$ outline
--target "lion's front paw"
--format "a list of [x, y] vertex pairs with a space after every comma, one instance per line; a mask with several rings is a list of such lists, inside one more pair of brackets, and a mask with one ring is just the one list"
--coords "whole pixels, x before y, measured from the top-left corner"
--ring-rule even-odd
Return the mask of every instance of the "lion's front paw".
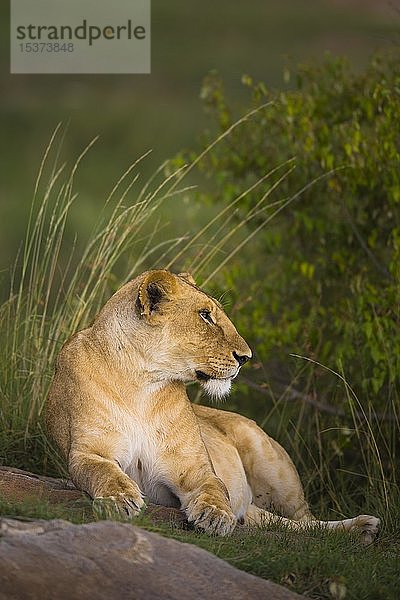
[[204, 530], [208, 533], [224, 536], [232, 532], [237, 522], [236, 518], [228, 504], [224, 503], [216, 502], [211, 499], [207, 501], [200, 498], [191, 503], [186, 510], [188, 521], [193, 522], [195, 526]]
[[146, 506], [142, 497], [137, 495], [133, 498], [123, 493], [118, 492], [113, 495], [102, 497], [100, 496], [93, 499], [92, 509], [98, 519], [111, 519], [115, 518], [130, 519], [138, 515], [141, 511]]
[[360, 540], [363, 545], [367, 545], [371, 544], [374, 540], [379, 530], [380, 523], [379, 519], [373, 516], [369, 515], [360, 515], [354, 518], [354, 522], [351, 529], [360, 531]]

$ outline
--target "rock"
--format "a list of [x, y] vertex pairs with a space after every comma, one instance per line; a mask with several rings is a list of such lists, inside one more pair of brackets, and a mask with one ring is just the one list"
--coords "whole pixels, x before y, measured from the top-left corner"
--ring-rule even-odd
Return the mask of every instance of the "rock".
[[[90, 500], [88, 495], [77, 489], [69, 479], [54, 478], [40, 475], [14, 468], [0, 466], [0, 498], [7, 501], [16, 502], [39, 499], [47, 501], [53, 504], [57, 504], [72, 508], [78, 508], [85, 503], [90, 507]], [[186, 517], [184, 512], [174, 508], [170, 508], [152, 504], [148, 504], [145, 513], [154, 524], [165, 522], [180, 526], [186, 526], [187, 522]]]
[[[194, 546], [165, 538], [132, 525], [108, 521], [79, 525], [60, 520], [4, 519], [0, 520], [0, 600], [83, 600], [95, 598], [101, 600], [125, 598], [129, 600], [217, 599], [264, 599], [289, 600], [301, 597], [282, 587], [238, 570], [209, 553]], [[81, 503], [88, 503], [88, 496], [76, 488], [70, 480], [42, 476], [10, 467], [0, 467], [0, 498], [13, 502], [40, 499], [72, 509]], [[149, 504], [145, 512], [153, 523], [168, 522], [177, 526], [187, 527], [185, 513], [177, 509]], [[239, 525], [234, 535], [241, 535], [245, 532]]]
[[76, 488], [71, 481], [42, 476], [26, 471], [14, 468], [0, 466], [0, 497], [8, 501], [23, 501], [31, 499], [36, 499], [47, 500], [52, 503], [57, 504], [68, 504], [84, 498], [85, 494]]
[[294, 600], [301, 597], [278, 585], [238, 570], [207, 552], [194, 546], [165, 538], [132, 525], [107, 521], [78, 525], [59, 520], [49, 521], [38, 520], [29, 522], [12, 519], [0, 519], [0, 600], [93, 600], [125, 599], [130, 600], [258, 600]]

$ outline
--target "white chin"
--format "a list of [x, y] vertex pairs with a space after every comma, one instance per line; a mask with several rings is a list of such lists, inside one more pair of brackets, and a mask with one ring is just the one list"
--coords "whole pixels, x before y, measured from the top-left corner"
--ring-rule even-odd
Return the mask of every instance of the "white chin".
[[230, 393], [231, 387], [231, 379], [210, 379], [205, 382], [202, 382], [202, 386], [208, 395], [214, 400], [219, 400], [226, 396]]

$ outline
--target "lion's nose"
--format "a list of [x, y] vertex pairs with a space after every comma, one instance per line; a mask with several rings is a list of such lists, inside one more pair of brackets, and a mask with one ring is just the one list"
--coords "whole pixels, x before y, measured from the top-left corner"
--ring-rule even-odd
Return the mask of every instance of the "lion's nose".
[[234, 356], [240, 367], [250, 359], [250, 356], [244, 355], [238, 355], [234, 350], [233, 355]]

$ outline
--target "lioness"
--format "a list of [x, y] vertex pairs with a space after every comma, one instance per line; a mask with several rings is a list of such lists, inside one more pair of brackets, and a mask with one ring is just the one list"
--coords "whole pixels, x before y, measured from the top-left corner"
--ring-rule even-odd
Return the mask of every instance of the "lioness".
[[[310, 513], [296, 469], [284, 449], [252, 421], [237, 414], [190, 403], [185, 388], [187, 382], [198, 380], [208, 394], [218, 399], [229, 393], [232, 381], [252, 353], [217, 301], [199, 289], [188, 274], [175, 275], [163, 269], [144, 273], [124, 286], [111, 297], [97, 316], [92, 326], [73, 335], [60, 351], [46, 409], [47, 428], [61, 449], [67, 461], [71, 477], [77, 487], [85, 491], [100, 505], [111, 504], [124, 514], [132, 516], [139, 512], [146, 497], [150, 502], [183, 508], [190, 522], [210, 533], [225, 535], [232, 531], [238, 521], [264, 526], [280, 520], [295, 529], [321, 524], [332, 528], [359, 529], [368, 543], [375, 535], [379, 522], [377, 518], [364, 515], [340, 521], [318, 522]], [[276, 506], [285, 519], [267, 511]]]

